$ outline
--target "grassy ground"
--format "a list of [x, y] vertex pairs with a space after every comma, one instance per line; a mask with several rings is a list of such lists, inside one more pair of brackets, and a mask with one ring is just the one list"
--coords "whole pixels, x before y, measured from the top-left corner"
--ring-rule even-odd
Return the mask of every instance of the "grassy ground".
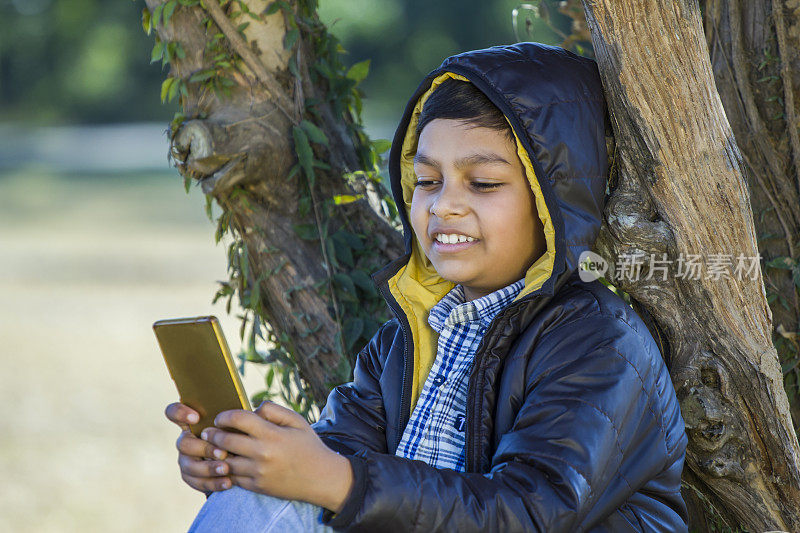
[[[216, 280], [226, 278], [224, 245], [214, 245], [213, 224], [204, 217], [202, 195], [195, 190], [187, 197], [177, 174], [147, 175], [57, 175], [42, 169], [0, 174], [0, 414], [4, 423], [0, 444], [0, 468], [6, 481], [0, 485], [0, 531], [104, 531], [185, 531], [205, 497], [183, 485], [178, 474], [174, 444], [178, 431], [163, 418], [163, 407], [177, 397], [151, 330], [151, 323], [160, 318], [217, 314], [233, 351], [238, 350], [237, 320], [227, 317], [221, 304], [211, 306]], [[262, 379], [257, 369], [250, 368], [244, 381], [249, 393], [259, 390]]]

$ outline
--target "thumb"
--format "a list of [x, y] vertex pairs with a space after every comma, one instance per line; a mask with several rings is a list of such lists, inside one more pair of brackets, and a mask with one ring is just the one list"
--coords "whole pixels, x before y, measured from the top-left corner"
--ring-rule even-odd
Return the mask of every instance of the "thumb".
[[264, 400], [254, 412], [269, 422], [281, 426], [285, 426], [297, 428], [302, 428], [306, 426], [307, 422], [301, 415], [290, 409], [288, 409], [268, 400]]

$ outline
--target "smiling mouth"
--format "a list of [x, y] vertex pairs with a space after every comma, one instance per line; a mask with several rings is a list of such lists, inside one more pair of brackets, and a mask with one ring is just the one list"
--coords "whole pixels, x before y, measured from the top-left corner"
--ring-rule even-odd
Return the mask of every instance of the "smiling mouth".
[[473, 242], [478, 240], [471, 237], [465, 235], [457, 234], [436, 234], [434, 240], [436, 242], [442, 244], [457, 244], [462, 243]]
[[436, 234], [433, 239], [432, 248], [438, 253], [457, 253], [472, 247], [479, 241], [479, 239], [459, 234]]

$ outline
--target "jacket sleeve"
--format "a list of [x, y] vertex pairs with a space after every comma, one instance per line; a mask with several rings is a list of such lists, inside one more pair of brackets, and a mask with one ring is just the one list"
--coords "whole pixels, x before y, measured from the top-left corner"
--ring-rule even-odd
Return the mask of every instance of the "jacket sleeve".
[[385, 431], [386, 424], [385, 411], [380, 384], [382, 339], [390, 321], [382, 326], [358, 355], [355, 364], [353, 381], [336, 387], [331, 392], [317, 422], [312, 425], [317, 434], [329, 448], [346, 455], [365, 450], [386, 454], [387, 449]]
[[[562, 532], [584, 531], [598, 525], [649, 480], [663, 472], [669, 462], [683, 460], [685, 437], [679, 413], [672, 418], [673, 431], [668, 435], [657, 397], [662, 387], [675, 398], [666, 370], [649, 333], [644, 337], [621, 319], [598, 314], [552, 328], [537, 341], [530, 356], [526, 392], [512, 428], [499, 439], [488, 474], [460, 473], [365, 449], [350, 458], [354, 473], [354, 486], [340, 513], [322, 515], [329, 525], [345, 531], [534, 531]], [[686, 530], [680, 509], [663, 508], [664, 531]], [[626, 461], [636, 463], [635, 477], [622, 475]], [[674, 478], [664, 481], [673, 490], [679, 490], [680, 467]]]

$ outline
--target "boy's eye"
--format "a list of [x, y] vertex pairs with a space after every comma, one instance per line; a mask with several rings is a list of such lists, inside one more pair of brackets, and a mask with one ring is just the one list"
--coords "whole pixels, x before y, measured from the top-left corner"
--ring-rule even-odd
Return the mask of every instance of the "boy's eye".
[[499, 187], [503, 184], [499, 182], [479, 182], [477, 181], [472, 183], [473, 187], [480, 190], [489, 190], [494, 189]]
[[435, 180], [425, 179], [420, 178], [414, 183], [415, 187], [423, 187], [435, 185], [437, 183]]

